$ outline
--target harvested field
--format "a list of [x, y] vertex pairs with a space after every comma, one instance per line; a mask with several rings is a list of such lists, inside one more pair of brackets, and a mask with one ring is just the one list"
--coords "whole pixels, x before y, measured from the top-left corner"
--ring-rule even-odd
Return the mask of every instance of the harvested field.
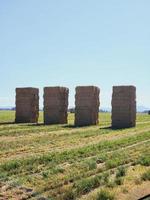
[[99, 120], [100, 125], [81, 127], [77, 128], [73, 126], [74, 120], [74, 114], [68, 114], [68, 125], [43, 125], [43, 113], [40, 112], [39, 125], [31, 124], [14, 124], [15, 111], [0, 111], [0, 200], [10, 199], [17, 200], [28, 199], [70, 200], [74, 199], [83, 200], [98, 200], [105, 196], [110, 199], [123, 200], [136, 200], [144, 197], [150, 194], [150, 116], [145, 114], [137, 114], [137, 126], [132, 128], [111, 130], [111, 114], [107, 113], [100, 113]]

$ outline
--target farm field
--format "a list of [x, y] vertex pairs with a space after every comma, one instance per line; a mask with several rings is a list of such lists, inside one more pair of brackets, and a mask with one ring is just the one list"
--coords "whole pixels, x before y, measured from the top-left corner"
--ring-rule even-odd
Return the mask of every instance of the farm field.
[[13, 124], [15, 113], [14, 111], [0, 111], [0, 200], [25, 200], [29, 199], [48, 200], [71, 200], [75, 199], [82, 200], [104, 200], [108, 199], [113, 200], [136, 200], [150, 194], [150, 115], [144, 114], [137, 114], [137, 126], [134, 128], [113, 130], [110, 128], [111, 122], [111, 115], [108, 113], [100, 113], [99, 119], [100, 121], [99, 125], [77, 128], [73, 126], [74, 120], [74, 115], [69, 113], [69, 120], [68, 125], [42, 125], [42, 112], [40, 112], [39, 124]]

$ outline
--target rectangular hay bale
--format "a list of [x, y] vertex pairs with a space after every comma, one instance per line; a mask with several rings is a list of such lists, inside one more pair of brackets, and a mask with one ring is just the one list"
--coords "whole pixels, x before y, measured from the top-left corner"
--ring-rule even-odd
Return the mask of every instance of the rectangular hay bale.
[[75, 126], [83, 126], [94, 125], [98, 124], [98, 120], [99, 106], [100, 105], [99, 98], [100, 89], [98, 87], [92, 86], [78, 86], [77, 88], [76, 86], [75, 103]]
[[16, 107], [15, 122], [18, 123], [36, 123], [38, 122], [39, 112], [39, 89], [35, 88], [28, 87], [30, 88], [16, 88]]
[[113, 87], [112, 102], [112, 127], [115, 128], [127, 128], [132, 127], [136, 125], [136, 88], [133, 86], [115, 86]]
[[44, 123], [47, 124], [65, 124], [67, 123], [67, 119], [68, 113], [67, 114], [68, 108], [68, 101], [69, 89], [65, 87], [45, 87], [44, 90]]

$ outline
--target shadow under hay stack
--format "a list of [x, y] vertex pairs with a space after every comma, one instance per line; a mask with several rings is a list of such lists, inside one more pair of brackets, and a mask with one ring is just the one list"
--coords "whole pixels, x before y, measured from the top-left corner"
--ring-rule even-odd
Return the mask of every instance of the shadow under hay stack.
[[15, 122], [18, 123], [36, 123], [38, 122], [39, 112], [39, 89], [35, 88], [28, 87], [30, 88], [16, 88], [16, 113]]
[[45, 87], [44, 90], [44, 124], [65, 124], [67, 123], [67, 119], [68, 113], [67, 115], [68, 107], [68, 101], [69, 89], [65, 87]]
[[112, 128], [125, 128], [134, 127], [136, 124], [136, 87], [132, 86], [115, 86], [113, 87], [112, 104]]
[[76, 86], [75, 104], [75, 126], [83, 126], [94, 125], [98, 124], [98, 120], [99, 106], [100, 105], [99, 98], [100, 89], [98, 87], [92, 86], [78, 86], [77, 88]]

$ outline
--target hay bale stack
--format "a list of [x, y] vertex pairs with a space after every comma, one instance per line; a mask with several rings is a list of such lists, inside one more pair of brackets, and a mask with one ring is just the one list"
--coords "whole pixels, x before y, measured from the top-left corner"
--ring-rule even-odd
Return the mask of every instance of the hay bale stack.
[[115, 128], [125, 128], [134, 127], [136, 124], [136, 88], [133, 86], [115, 86], [113, 87], [112, 104], [112, 127]]
[[35, 88], [30, 88], [30, 87], [28, 88], [16, 88], [16, 113], [15, 122], [18, 123], [36, 123], [38, 122], [39, 112], [39, 89]]
[[80, 87], [76, 87], [75, 104], [75, 126], [81, 126], [96, 125], [98, 122], [99, 104], [100, 106], [99, 97], [100, 90], [98, 87], [92, 86], [78, 86]]
[[65, 87], [45, 87], [44, 90], [44, 123], [47, 124], [65, 124], [67, 123], [67, 119], [68, 113], [67, 115], [68, 105], [68, 101], [69, 89]]

